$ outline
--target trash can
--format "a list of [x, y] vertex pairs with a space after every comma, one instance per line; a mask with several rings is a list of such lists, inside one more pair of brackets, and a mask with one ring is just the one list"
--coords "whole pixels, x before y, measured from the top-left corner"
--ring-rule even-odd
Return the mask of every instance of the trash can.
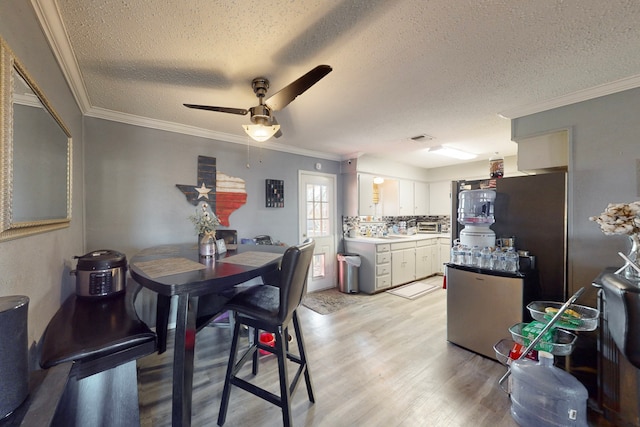
[[359, 293], [359, 288], [358, 273], [361, 262], [360, 256], [357, 254], [343, 253], [337, 253], [338, 267], [338, 274], [339, 290], [344, 293]]

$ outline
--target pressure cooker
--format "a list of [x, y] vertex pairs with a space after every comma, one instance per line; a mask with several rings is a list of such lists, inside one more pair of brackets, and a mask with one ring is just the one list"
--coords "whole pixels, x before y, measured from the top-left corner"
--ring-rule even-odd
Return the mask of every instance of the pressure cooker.
[[76, 274], [76, 294], [81, 297], [98, 298], [114, 295], [125, 291], [126, 287], [127, 259], [125, 255], [117, 251], [111, 250], [96, 250], [81, 256], [73, 256], [78, 260], [76, 270], [72, 270], [70, 274]]

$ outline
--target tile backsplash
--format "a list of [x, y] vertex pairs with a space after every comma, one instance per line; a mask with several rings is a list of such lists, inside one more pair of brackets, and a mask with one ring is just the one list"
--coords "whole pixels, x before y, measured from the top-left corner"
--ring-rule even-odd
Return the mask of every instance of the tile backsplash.
[[380, 217], [364, 216], [351, 216], [347, 217], [343, 216], [343, 231], [345, 236], [355, 237], [360, 236], [380, 236], [388, 234], [401, 225], [406, 225], [407, 229], [415, 226], [417, 222], [436, 222], [441, 224], [443, 234], [449, 232], [450, 228], [450, 216], [446, 215], [440, 216], [384, 216]]

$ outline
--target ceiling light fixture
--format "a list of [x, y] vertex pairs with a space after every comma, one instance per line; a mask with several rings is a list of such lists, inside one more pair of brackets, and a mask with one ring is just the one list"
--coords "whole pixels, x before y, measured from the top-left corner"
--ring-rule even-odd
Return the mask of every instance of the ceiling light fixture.
[[428, 151], [437, 154], [457, 159], [462, 160], [468, 160], [473, 159], [477, 157], [477, 155], [457, 149], [440, 145], [430, 147]]
[[254, 124], [248, 125], [243, 125], [244, 130], [250, 137], [256, 141], [261, 142], [266, 141], [272, 137], [277, 133], [280, 128], [279, 124], [272, 125]]

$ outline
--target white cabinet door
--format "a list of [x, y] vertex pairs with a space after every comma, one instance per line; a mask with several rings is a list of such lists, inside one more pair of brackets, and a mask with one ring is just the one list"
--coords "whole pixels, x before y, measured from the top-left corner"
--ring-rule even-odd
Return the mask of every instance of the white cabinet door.
[[429, 184], [429, 215], [451, 215], [451, 211], [452, 207], [451, 202], [451, 181], [444, 181], [442, 182], [433, 182]]
[[399, 181], [394, 179], [385, 179], [385, 180], [381, 187], [381, 191], [380, 200], [381, 208], [378, 208], [375, 215], [391, 216], [395, 216], [399, 215]]
[[415, 279], [415, 249], [401, 249], [403, 250], [392, 251], [391, 266], [391, 277], [393, 286], [411, 282]]
[[432, 251], [433, 245], [429, 246], [420, 246], [416, 248], [415, 265], [415, 273], [416, 279], [427, 277], [433, 274], [432, 259]]
[[439, 269], [438, 271], [444, 275], [444, 265], [450, 261], [450, 254], [451, 248], [449, 240], [440, 238], [439, 241], [439, 246], [438, 244], [440, 250], [439, 257], [440, 258]]
[[431, 251], [431, 259], [432, 265], [431, 263], [432, 272], [435, 273], [440, 273], [442, 272], [441, 259], [440, 255], [441, 251], [440, 250], [440, 246], [437, 244], [430, 247]]
[[414, 215], [414, 182], [407, 180], [399, 180], [399, 207], [398, 214], [401, 216]]
[[422, 182], [417, 182], [417, 180], [414, 184], [414, 215], [430, 215], [430, 191], [429, 184]]
[[373, 180], [374, 176], [366, 174], [358, 174], [358, 212], [360, 216], [375, 215], [374, 209], [373, 198]]

